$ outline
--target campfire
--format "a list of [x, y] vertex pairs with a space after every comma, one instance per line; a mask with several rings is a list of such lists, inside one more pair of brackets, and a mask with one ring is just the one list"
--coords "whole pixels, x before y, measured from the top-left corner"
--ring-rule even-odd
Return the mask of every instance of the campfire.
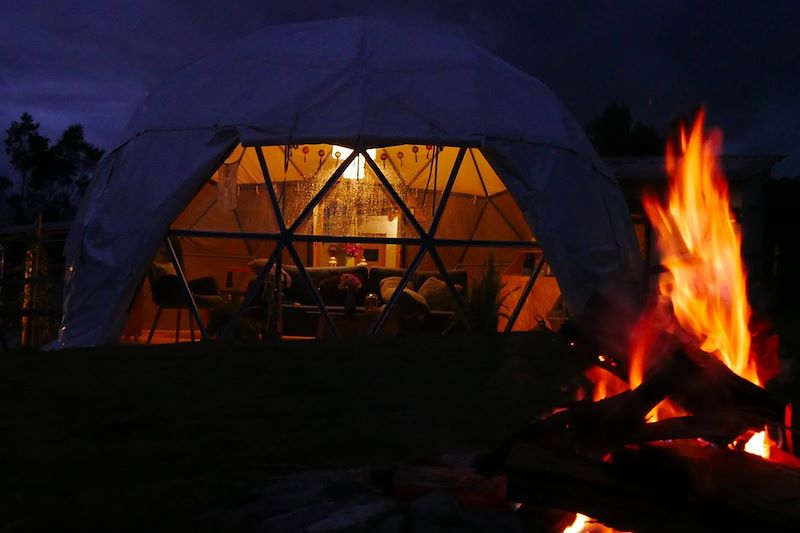
[[[642, 201], [657, 238], [661, 267], [653, 277], [650, 300], [643, 306], [616, 296], [597, 296], [571, 331], [570, 345], [595, 363], [585, 374], [593, 388], [591, 400], [581, 399], [524, 429], [498, 454], [507, 466], [509, 499], [529, 504], [581, 511], [563, 532], [592, 531], [738, 530], [748, 528], [787, 530], [800, 523], [800, 461], [793, 455], [789, 406], [778, 403], [762, 386], [778, 373], [778, 352], [757, 353], [751, 340], [751, 317], [739, 236], [729, 202], [727, 184], [716, 157], [722, 145], [719, 131], [706, 136], [702, 112], [689, 131], [682, 130], [676, 147], [668, 147], [666, 160], [670, 183], [667, 199], [647, 195]], [[620, 529], [604, 528], [588, 516]]]
[[[646, 197], [643, 203], [656, 233], [661, 267], [652, 273], [648, 300], [624, 288], [591, 298], [584, 313], [560, 329], [573, 353], [566, 349], [561, 355], [584, 370], [585, 382], [574, 400], [518, 431], [502, 445], [486, 455], [427, 457], [416, 464], [372, 469], [365, 476], [371, 487], [399, 502], [414, 502], [429, 517], [447, 507], [445, 492], [462, 506], [488, 513], [474, 515], [486, 531], [501, 514], [534, 531], [565, 533], [755, 531], [796, 531], [800, 520], [800, 460], [794, 454], [789, 405], [781, 404], [764, 387], [779, 371], [776, 342], [753, 342], [754, 325], [761, 336], [765, 328], [751, 317], [738, 229], [729, 205], [727, 184], [715, 157], [721, 146], [718, 132], [705, 136], [702, 113], [689, 132], [682, 132], [676, 148], [668, 150], [667, 167], [671, 182], [666, 198]], [[360, 504], [342, 515], [363, 513], [365, 506]], [[376, 502], [380, 513], [396, 503]], [[556, 334], [540, 331], [531, 334], [553, 339]]]

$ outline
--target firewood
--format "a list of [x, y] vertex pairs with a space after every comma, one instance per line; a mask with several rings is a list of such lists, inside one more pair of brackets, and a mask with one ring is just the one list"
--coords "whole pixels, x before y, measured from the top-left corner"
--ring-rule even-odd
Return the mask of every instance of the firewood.
[[[748, 430], [761, 430], [766, 423], [780, 424], [779, 412], [783, 409], [766, 391], [738, 377], [712, 356], [701, 351], [693, 354], [690, 347], [668, 357], [663, 357], [649, 372], [640, 386], [633, 390], [596, 402], [586, 401], [576, 402], [568, 408], [527, 426], [479, 463], [480, 471], [485, 474], [496, 474], [504, 471], [505, 460], [513, 444], [521, 442], [554, 449], [564, 448], [588, 457], [599, 458], [627, 444], [685, 438], [700, 438], [723, 447]], [[695, 416], [662, 421], [657, 423], [647, 423], [646, 416], [664, 398], [670, 398]]]
[[784, 405], [775, 399], [764, 389], [737, 375], [716, 357], [691, 344], [685, 344], [682, 349], [682, 354], [696, 365], [699, 370], [683, 390], [673, 398], [682, 406], [694, 413], [713, 412], [722, 410], [739, 412], [743, 419], [762, 425], [767, 424], [783, 425]]
[[554, 449], [567, 448], [591, 457], [600, 457], [630, 441], [630, 436], [646, 423], [645, 417], [654, 407], [674, 391], [694, 368], [685, 358], [669, 358], [663, 360], [640, 386], [635, 389], [596, 402], [588, 401], [576, 402], [568, 409], [557, 412], [542, 420], [532, 423], [518, 432], [507, 442], [481, 463], [482, 472], [494, 472], [502, 468], [503, 461], [514, 442], [525, 442]]
[[[672, 399], [686, 410], [695, 414], [712, 414], [717, 412], [738, 413], [742, 420], [744, 429], [753, 428], [767, 424], [779, 425], [783, 423], [784, 406], [776, 400], [764, 389], [737, 375], [715, 356], [702, 350], [694, 343], [677, 335], [657, 330], [657, 341], [653, 343], [658, 352], [647, 355], [644, 382], [648, 380], [651, 369], [657, 367], [662, 360], [677, 359], [684, 361], [683, 367], [687, 373], [680, 386], [671, 393]], [[624, 379], [628, 380], [629, 357], [627, 353], [618, 351], [612, 356], [598, 357], [598, 350], [586, 336], [573, 341], [576, 348], [589, 360]]]
[[508, 498], [525, 504], [546, 505], [584, 513], [618, 529], [641, 532], [682, 531], [794, 531], [800, 520], [800, 471], [771, 463], [746, 453], [690, 443], [655, 446], [643, 446], [638, 449], [623, 448], [614, 453], [608, 463], [594, 460], [568, 450], [554, 450], [517, 442], [511, 449], [508, 459]]
[[783, 405], [775, 400], [763, 389], [737, 375], [715, 356], [702, 350], [689, 334], [682, 330], [668, 313], [649, 312], [643, 315], [641, 307], [631, 298], [595, 294], [590, 298], [583, 315], [576, 317], [571, 325], [564, 330], [576, 350], [585, 356], [587, 361], [602, 367], [624, 380], [629, 378], [632, 334], [635, 330], [642, 336], [652, 337], [651, 350], [645, 359], [645, 372], [664, 358], [681, 354], [687, 358], [697, 367], [691, 378], [685, 382], [684, 391], [677, 391], [673, 400], [692, 413], [724, 411], [738, 411], [748, 425], [783, 424]]
[[681, 439], [700, 439], [723, 446], [727, 444], [751, 428], [749, 424], [743, 421], [737, 412], [719, 412], [721, 413], [676, 417], [640, 425], [630, 438], [628, 443], [640, 443]]
[[[563, 450], [551, 450], [525, 443], [517, 443], [511, 448], [508, 458], [508, 498], [524, 505], [546, 506], [578, 512], [591, 516], [616, 529], [624, 531], [704, 531], [700, 528], [682, 527], [691, 524], [694, 509], [689, 505], [672, 508], [669, 501], [660, 497], [661, 487], [648, 488], [642, 486], [640, 478], [626, 479], [615, 465], [591, 459]], [[646, 526], [657, 526], [650, 529]]]
[[636, 452], [625, 450], [615, 455], [614, 461], [622, 470], [642, 472], [657, 472], [657, 477], [662, 480], [671, 478], [681, 484], [693, 497], [710, 505], [760, 524], [759, 530], [781, 531], [796, 530], [800, 521], [800, 470], [771, 462], [751, 454], [700, 444], [696, 441], [683, 441], [667, 445], [645, 446]]

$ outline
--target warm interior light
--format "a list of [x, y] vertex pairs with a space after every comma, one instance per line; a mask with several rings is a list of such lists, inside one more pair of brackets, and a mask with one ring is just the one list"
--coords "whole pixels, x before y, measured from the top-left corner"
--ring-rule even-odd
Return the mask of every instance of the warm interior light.
[[[358, 154], [348, 167], [344, 170], [343, 177], [347, 179], [352, 179], [356, 180], [363, 179], [365, 175], [366, 161], [361, 154]], [[332, 145], [332, 154], [339, 154], [338, 161], [344, 161], [353, 151], [352, 149], [336, 145]], [[373, 148], [366, 150], [367, 154], [374, 160], [378, 149]]]

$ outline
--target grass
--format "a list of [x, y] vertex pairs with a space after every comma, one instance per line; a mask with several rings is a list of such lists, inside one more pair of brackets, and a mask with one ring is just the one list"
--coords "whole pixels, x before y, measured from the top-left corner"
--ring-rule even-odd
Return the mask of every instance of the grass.
[[539, 413], [570, 397], [581, 370], [559, 339], [551, 334], [534, 332], [486, 337], [462, 336], [243, 344], [204, 343], [148, 347], [126, 346], [44, 353], [19, 351], [0, 358], [0, 531], [34, 531], [247, 530], [253, 524], [220, 522], [218, 510], [244, 506], [277, 475], [306, 469], [396, 463], [436, 453], [469, 451], [492, 448]]

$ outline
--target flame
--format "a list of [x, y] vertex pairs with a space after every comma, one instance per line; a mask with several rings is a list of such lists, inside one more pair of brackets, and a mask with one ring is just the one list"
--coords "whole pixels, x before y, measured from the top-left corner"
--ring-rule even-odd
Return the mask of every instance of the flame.
[[765, 430], [754, 434], [745, 444], [744, 451], [764, 458], [768, 458], [770, 454], [770, 446], [771, 444]]
[[[728, 185], [716, 159], [721, 147], [721, 132], [715, 131], [704, 138], [704, 113], [700, 112], [689, 134], [682, 127], [680, 134], [681, 154], [675, 155], [668, 145], [666, 163], [670, 184], [666, 206], [654, 197], [644, 197], [643, 205], [656, 233], [663, 264], [669, 271], [669, 278], [659, 283], [660, 293], [670, 299], [675, 318], [683, 330], [695, 336], [703, 350], [716, 356], [738, 375], [760, 386], [755, 357], [751, 359], [751, 333], [748, 326], [751, 312], [747, 298], [745, 269], [741, 257], [741, 241], [730, 206]], [[644, 335], [634, 343], [632, 352], [634, 356], [631, 366], [631, 382], [641, 382], [646, 351], [652, 346], [654, 340]], [[754, 435], [745, 446], [745, 450], [768, 458], [770, 443], [765, 430]], [[661, 418], [669, 413], [665, 406], [655, 414]]]
[[[708, 136], [704, 136], [704, 113], [700, 112], [689, 134], [681, 127], [679, 155], [667, 148], [666, 166], [670, 181], [666, 204], [651, 196], [643, 198], [643, 205], [656, 233], [662, 263], [669, 272], [659, 280], [659, 299], [648, 311], [632, 336], [629, 382], [632, 389], [643, 381], [647, 357], [658, 345], [658, 330], [669, 329], [672, 314], [682, 330], [695, 337], [701, 349], [716, 356], [736, 374], [760, 386], [755, 357], [751, 358], [750, 307], [747, 298], [745, 269], [741, 257], [741, 241], [730, 205], [728, 185], [717, 161], [717, 155], [721, 147], [721, 133], [715, 130]], [[591, 369], [586, 375], [595, 383], [594, 401], [627, 389], [612, 380], [612, 375], [599, 369]], [[745, 451], [768, 458], [771, 444], [766, 430], [753, 435], [745, 445]], [[647, 416], [650, 421], [687, 414], [669, 400], [664, 400]]]
[[629, 389], [627, 383], [610, 372], [600, 367], [594, 366], [588, 369], [585, 373], [586, 377], [594, 384], [593, 395], [593, 401], [598, 401], [608, 397], [616, 395]]
[[579, 533], [583, 531], [588, 520], [588, 516], [578, 513], [577, 512], [574, 522], [563, 530], [563, 533]]
[[683, 329], [696, 337], [702, 349], [717, 356], [733, 371], [744, 378], [760, 385], [754, 362], [750, 358], [750, 334], [748, 324], [751, 313], [746, 294], [745, 270], [741, 258], [741, 240], [734, 223], [728, 197], [728, 186], [715, 157], [721, 146], [721, 135], [716, 131], [704, 138], [704, 115], [700, 112], [690, 133], [681, 130], [682, 156], [667, 150], [667, 168], [671, 178], [667, 204], [663, 205], [653, 197], [644, 198], [644, 207], [657, 235], [663, 265], [669, 270], [672, 280], [668, 287], [662, 286], [662, 291], [668, 291], [676, 319]]
[[577, 513], [574, 522], [563, 530], [563, 533], [617, 533], [617, 530], [610, 528], [583, 514]]
[[[643, 381], [646, 356], [656, 343], [656, 329], [650, 326], [660, 311], [651, 309], [633, 333], [634, 342], [632, 347], [629, 368], [629, 382], [632, 389], [638, 387]], [[645, 418], [650, 422], [687, 415], [687, 413], [667, 398], [655, 406]]]
[[[662, 263], [670, 273], [659, 280], [660, 299], [645, 315], [632, 336], [629, 382], [632, 389], [643, 382], [648, 355], [658, 346], [658, 330], [668, 329], [672, 314], [682, 329], [695, 337], [701, 349], [717, 357], [736, 374], [760, 386], [755, 357], [751, 358], [750, 306], [747, 298], [745, 269], [741, 257], [741, 241], [730, 206], [728, 185], [717, 161], [717, 154], [721, 147], [721, 135], [717, 130], [704, 137], [704, 113], [700, 112], [689, 134], [682, 128], [680, 134], [680, 154], [675, 154], [668, 146], [666, 162], [670, 183], [666, 205], [654, 197], [644, 197], [643, 204], [657, 237]], [[598, 400], [628, 389], [627, 385], [607, 371], [594, 367], [585, 374], [595, 385], [593, 400]], [[743, 447], [746, 452], [769, 458], [772, 444], [766, 429], [751, 436]], [[646, 417], [651, 421], [688, 414], [667, 399], [657, 405]], [[577, 514], [574, 522], [563, 533], [595, 531], [588, 516]]]

